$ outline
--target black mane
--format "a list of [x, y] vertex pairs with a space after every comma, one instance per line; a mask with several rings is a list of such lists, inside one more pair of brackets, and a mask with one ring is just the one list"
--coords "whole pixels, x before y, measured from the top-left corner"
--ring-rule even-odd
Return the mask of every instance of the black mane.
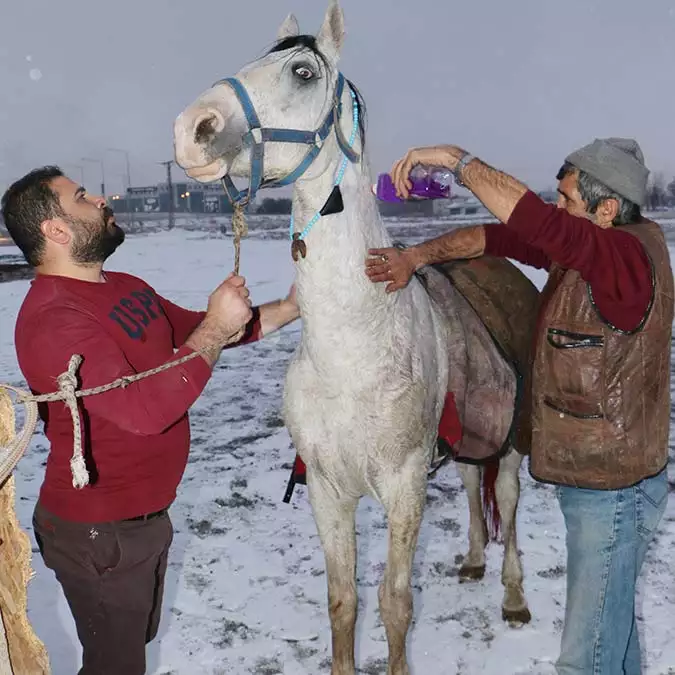
[[[269, 50], [267, 54], [275, 53], [293, 49], [300, 51], [306, 49], [312, 52], [323, 64], [327, 71], [330, 70], [330, 66], [325, 56], [318, 47], [315, 36], [307, 34], [287, 37], [277, 41]], [[362, 148], [365, 148], [366, 105], [362, 96], [354, 84], [349, 79], [345, 78], [347, 84], [355, 94], [358, 111], [358, 122], [361, 144]]]
[[303, 48], [308, 49], [320, 58], [325, 64], [326, 62], [325, 57], [318, 48], [315, 36], [311, 35], [298, 35], [296, 36], [290, 36], [277, 41], [268, 52], [268, 54], [295, 48]]

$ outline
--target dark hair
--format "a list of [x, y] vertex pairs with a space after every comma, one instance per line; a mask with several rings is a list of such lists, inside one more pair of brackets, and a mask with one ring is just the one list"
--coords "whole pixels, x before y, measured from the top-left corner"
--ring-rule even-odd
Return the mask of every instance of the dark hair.
[[[586, 204], [589, 213], [595, 214], [600, 204], [607, 199], [615, 199], [618, 203], [618, 212], [613, 221], [613, 225], [617, 226], [639, 222], [641, 218], [641, 213], [639, 205], [618, 194], [601, 182], [591, 176], [587, 172], [578, 169], [577, 186], [581, 197]], [[556, 176], [557, 180], [561, 180], [568, 175], [574, 172], [578, 168], [566, 161]]]
[[46, 220], [64, 215], [58, 196], [49, 186], [53, 179], [64, 175], [58, 166], [44, 166], [30, 172], [11, 185], [4, 194], [1, 201], [1, 209], [6, 228], [16, 245], [22, 252], [27, 262], [34, 267], [40, 265], [44, 247], [44, 237], [40, 225]]

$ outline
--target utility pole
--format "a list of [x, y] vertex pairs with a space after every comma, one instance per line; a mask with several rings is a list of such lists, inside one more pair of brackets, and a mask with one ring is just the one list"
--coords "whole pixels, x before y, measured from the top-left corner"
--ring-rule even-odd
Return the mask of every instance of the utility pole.
[[130, 194], [131, 184], [130, 165], [129, 154], [126, 150], [115, 148], [107, 148], [107, 152], [113, 152], [122, 154], [125, 156], [126, 166], [126, 189], [125, 200], [127, 215], [127, 223], [131, 231], [132, 221], [130, 202], [131, 192]]
[[123, 154], [125, 158], [126, 168], [126, 177], [127, 187], [130, 188], [132, 184], [131, 185], [130, 165], [129, 152], [123, 149], [111, 148], [106, 149], [110, 152], [114, 152], [118, 153]]
[[168, 229], [172, 230], [174, 226], [174, 212], [175, 208], [174, 199], [174, 191], [173, 186], [171, 169], [174, 163], [174, 159], [159, 163], [166, 167], [167, 173], [167, 183], [169, 195], [169, 218]]

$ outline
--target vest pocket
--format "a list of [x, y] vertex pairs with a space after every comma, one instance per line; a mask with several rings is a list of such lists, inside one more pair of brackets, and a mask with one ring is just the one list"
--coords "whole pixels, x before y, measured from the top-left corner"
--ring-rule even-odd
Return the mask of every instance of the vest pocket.
[[532, 473], [539, 478], [564, 485], [588, 488], [606, 488], [616, 480], [620, 470], [617, 465], [619, 458], [604, 441], [608, 425], [604, 419], [574, 416], [561, 412], [547, 404], [543, 404], [538, 422], [540, 432], [538, 450], [532, 454]]
[[563, 350], [572, 349], [579, 349], [597, 347], [604, 347], [604, 335], [588, 334], [572, 332], [559, 329], [549, 328], [547, 334], [547, 341], [554, 348]]
[[579, 333], [550, 327], [547, 332], [547, 340], [543, 348], [545, 361], [543, 365], [544, 385], [541, 399], [545, 405], [562, 416], [591, 420], [604, 418], [603, 394], [604, 390], [603, 375], [603, 363], [605, 339], [602, 334]]
[[603, 419], [605, 414], [599, 413], [585, 413], [577, 412], [561, 407], [552, 401], [550, 398], [546, 397], [543, 402], [546, 406], [559, 413], [561, 417], [570, 416], [579, 419]]

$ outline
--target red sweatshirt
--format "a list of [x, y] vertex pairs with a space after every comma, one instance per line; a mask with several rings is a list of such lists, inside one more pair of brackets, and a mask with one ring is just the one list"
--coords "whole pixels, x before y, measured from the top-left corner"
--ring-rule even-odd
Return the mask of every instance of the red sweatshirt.
[[494, 256], [508, 257], [531, 266], [548, 270], [553, 261], [564, 268], [578, 271], [583, 279], [590, 284], [598, 308], [603, 317], [619, 329], [627, 331], [635, 329], [645, 315], [652, 295], [652, 286], [650, 262], [640, 241], [620, 227], [602, 229], [586, 218], [573, 216], [551, 204], [546, 204], [534, 193], [528, 192], [520, 199], [507, 224], [485, 225], [486, 241], [485, 253]]
[[[50, 448], [40, 499], [45, 508], [60, 517], [71, 521], [96, 522], [125, 519], [164, 509], [171, 504], [186, 466], [190, 440], [188, 410], [202, 392], [212, 372], [201, 356], [121, 389], [79, 399], [85, 451], [91, 483], [81, 490], [73, 487], [69, 461], [73, 451], [72, 419], [62, 401], [39, 406]], [[15, 337], [19, 365], [29, 386], [37, 395], [57, 390], [56, 377], [66, 370], [72, 353], [84, 356], [79, 371], [81, 389], [102, 385], [124, 376], [147, 370], [192, 352], [184, 343], [205, 314], [184, 309], [159, 296], [146, 282], [127, 274], [106, 272], [106, 283], [93, 283], [65, 277], [38, 275], [32, 283], [18, 315]], [[260, 338], [260, 317], [257, 311], [240, 345]]]

